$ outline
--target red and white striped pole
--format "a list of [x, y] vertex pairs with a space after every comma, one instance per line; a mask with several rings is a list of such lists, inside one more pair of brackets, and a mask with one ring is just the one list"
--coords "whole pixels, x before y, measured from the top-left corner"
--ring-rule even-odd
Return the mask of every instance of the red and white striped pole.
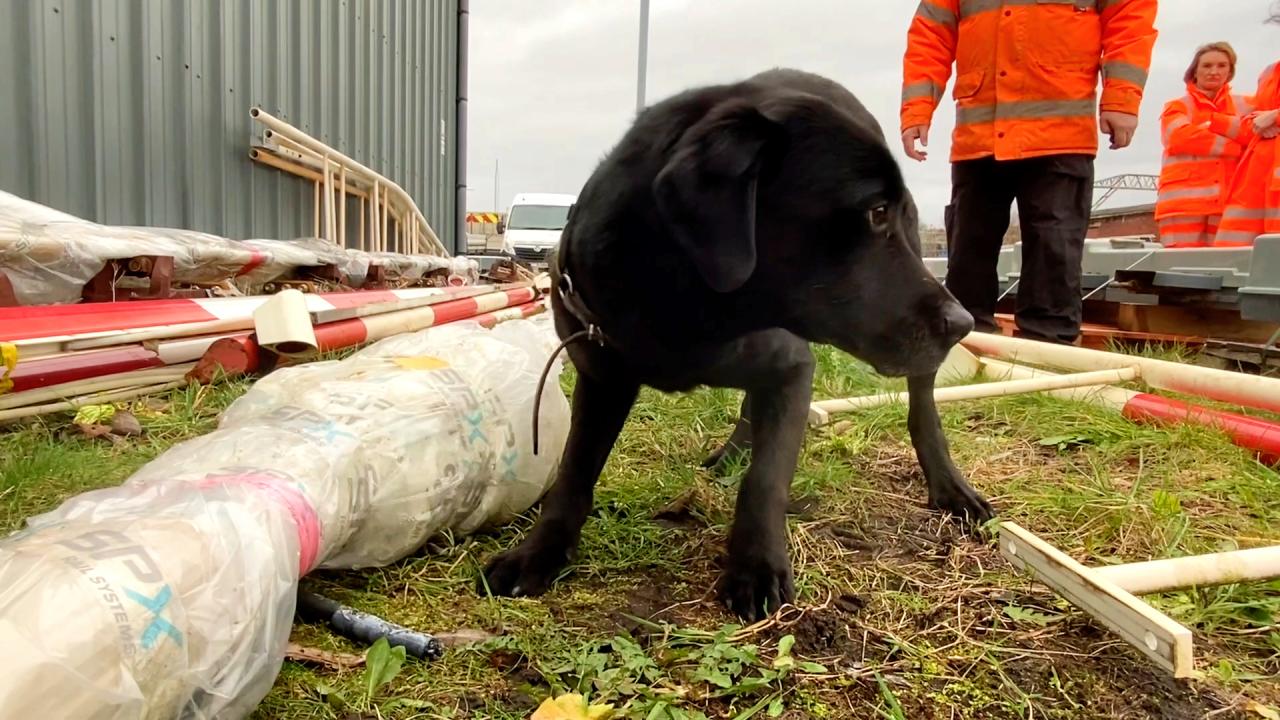
[[[1091, 386], [1047, 391], [1051, 395], [1113, 409], [1132, 421], [1151, 424], [1192, 424], [1222, 431], [1238, 446], [1253, 451], [1261, 462], [1268, 464], [1280, 463], [1280, 424], [1236, 413], [1221, 411], [1156, 395], [1113, 386]], [[979, 358], [983, 375], [994, 380], [1016, 380], [1033, 378], [1054, 377], [1053, 373], [988, 358]]]
[[[538, 294], [533, 287], [523, 287], [393, 313], [341, 320], [314, 326], [317, 350], [322, 352], [351, 347], [376, 341], [394, 335], [493, 313], [502, 309], [532, 303]], [[255, 372], [259, 368], [263, 354], [255, 338], [250, 336], [223, 339], [213, 343], [188, 376], [198, 382], [210, 382], [221, 373], [235, 375]]]
[[[253, 313], [273, 296], [262, 295], [250, 297], [179, 299], [0, 308], [0, 340], [18, 345], [20, 357], [28, 358], [62, 352], [187, 336], [223, 333], [253, 328]], [[304, 294], [306, 305], [316, 324], [345, 318], [398, 311], [492, 293], [511, 286], [486, 286], [357, 291], [344, 293]]]

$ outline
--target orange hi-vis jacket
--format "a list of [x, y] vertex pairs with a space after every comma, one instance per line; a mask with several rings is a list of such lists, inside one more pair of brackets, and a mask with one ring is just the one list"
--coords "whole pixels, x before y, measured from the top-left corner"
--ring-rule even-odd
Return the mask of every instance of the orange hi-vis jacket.
[[[1251, 245], [1258, 235], [1280, 233], [1280, 155], [1277, 151], [1278, 138], [1264, 139], [1254, 133], [1252, 118], [1246, 117], [1241, 121], [1240, 140], [1247, 144], [1230, 186], [1214, 245]], [[1259, 80], [1257, 94], [1249, 99], [1255, 111], [1269, 111], [1280, 107], [1280, 62], [1265, 69]]]
[[[1157, 0], [922, 0], [910, 27], [905, 57], [901, 112], [901, 129], [929, 125], [955, 64], [956, 77], [953, 92], [958, 107], [950, 159], [956, 161], [992, 156], [1001, 161], [1055, 154], [1097, 154], [1098, 144], [1098, 110], [1138, 114], [1156, 35]], [[1100, 104], [1097, 95], [1099, 70], [1104, 81]]]
[[1188, 83], [1186, 95], [1165, 105], [1161, 117], [1164, 152], [1158, 187], [1159, 191], [1155, 216], [1157, 220], [1173, 217], [1213, 217], [1221, 214], [1228, 190], [1244, 148], [1239, 141], [1242, 135], [1242, 117], [1251, 111], [1250, 101], [1243, 96], [1231, 94], [1230, 87], [1225, 85], [1211, 99], [1193, 83]]

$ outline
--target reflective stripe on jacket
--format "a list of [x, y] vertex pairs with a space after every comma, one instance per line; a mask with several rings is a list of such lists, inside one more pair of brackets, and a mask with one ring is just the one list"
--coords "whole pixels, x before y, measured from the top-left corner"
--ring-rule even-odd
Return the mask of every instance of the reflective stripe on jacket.
[[[955, 65], [956, 77], [953, 92], [958, 107], [951, 156], [953, 161], [990, 156], [1003, 160], [1062, 153], [1096, 154], [1098, 145], [1097, 111], [1102, 110], [1138, 114], [1155, 38], [1156, 0], [922, 0], [910, 27], [904, 65], [901, 116], [902, 129], [930, 123]], [[1096, 94], [1099, 72], [1104, 80], [1101, 101]]]
[[1224, 86], [1211, 99], [1194, 84], [1188, 84], [1186, 96], [1166, 104], [1161, 115], [1161, 128], [1164, 153], [1158, 187], [1156, 219], [1185, 216], [1209, 216], [1221, 214], [1226, 193], [1244, 148], [1237, 140], [1242, 134], [1242, 115], [1248, 113], [1251, 105], [1245, 97], [1232, 95], [1229, 86]]

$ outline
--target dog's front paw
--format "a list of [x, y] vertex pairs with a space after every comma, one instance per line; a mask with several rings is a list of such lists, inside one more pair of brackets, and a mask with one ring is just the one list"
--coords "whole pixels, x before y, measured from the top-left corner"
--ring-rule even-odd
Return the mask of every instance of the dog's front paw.
[[727, 445], [722, 445], [710, 453], [701, 461], [700, 466], [705, 469], [713, 469], [720, 465], [725, 458]]
[[717, 477], [725, 477], [737, 466], [749, 451], [736, 448], [726, 444], [709, 454], [701, 463], [701, 467], [709, 470]]
[[964, 522], [979, 526], [994, 518], [996, 514], [991, 504], [961, 477], [944, 486], [931, 488], [928, 501], [931, 508], [952, 514]]
[[777, 610], [784, 604], [793, 602], [795, 598], [792, 571], [785, 547], [758, 546], [736, 553], [731, 551], [726, 569], [719, 582], [718, 591], [720, 599], [729, 610], [749, 622], [753, 622], [764, 619]]
[[515, 548], [500, 554], [490, 560], [477, 584], [477, 591], [484, 595], [486, 586], [492, 595], [512, 597], [541, 595], [546, 592], [569, 561], [569, 551], [563, 547], [548, 545], [528, 540]]

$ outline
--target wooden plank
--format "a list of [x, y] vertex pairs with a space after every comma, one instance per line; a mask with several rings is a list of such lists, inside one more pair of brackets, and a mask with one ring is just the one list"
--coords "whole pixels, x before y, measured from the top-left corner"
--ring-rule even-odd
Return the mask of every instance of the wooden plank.
[[[1155, 333], [1124, 330], [1112, 325], [1086, 322], [1082, 324], [1080, 337], [1077, 342], [1079, 346], [1091, 349], [1108, 350], [1111, 343], [1122, 344], [1177, 344], [1190, 347], [1198, 346], [1204, 343], [1204, 337], [1172, 333]], [[1013, 338], [1016, 328], [1016, 321], [1012, 315], [997, 314], [996, 319], [1003, 335]]]
[[1193, 670], [1193, 638], [1189, 630], [1055, 548], [1015, 523], [1005, 522], [1000, 526], [999, 541], [1001, 554], [1015, 567], [1032, 572], [1035, 578], [1107, 627], [1176, 678], [1190, 677]]
[[1121, 304], [1118, 312], [1117, 325], [1122, 330], [1155, 334], [1178, 335], [1227, 340], [1250, 343], [1266, 343], [1280, 326], [1276, 324], [1242, 319], [1237, 310], [1197, 306], [1151, 305]]

